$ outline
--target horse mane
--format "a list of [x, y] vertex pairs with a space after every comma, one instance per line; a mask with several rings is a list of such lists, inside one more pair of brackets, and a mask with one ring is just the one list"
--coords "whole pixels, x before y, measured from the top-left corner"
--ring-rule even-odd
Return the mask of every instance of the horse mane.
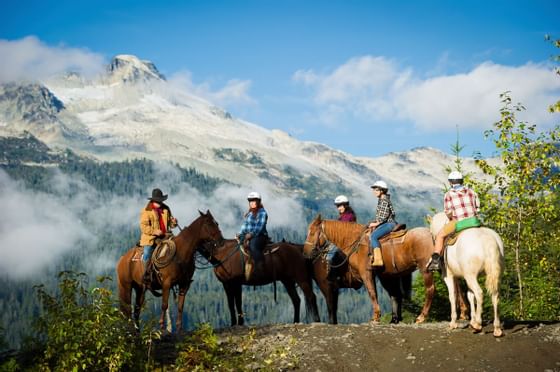
[[330, 238], [330, 240], [336, 241], [340, 241], [350, 239], [355, 240], [359, 238], [361, 233], [365, 230], [366, 226], [357, 223], [351, 222], [345, 222], [334, 220], [322, 220], [325, 232]]

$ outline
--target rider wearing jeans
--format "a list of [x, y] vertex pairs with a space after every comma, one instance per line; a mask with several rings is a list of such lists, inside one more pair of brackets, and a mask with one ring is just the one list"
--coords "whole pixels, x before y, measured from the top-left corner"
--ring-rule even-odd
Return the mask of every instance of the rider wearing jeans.
[[[250, 192], [247, 198], [249, 205], [249, 209], [244, 216], [244, 220], [239, 232], [236, 237], [241, 245], [245, 241], [249, 241], [249, 251], [254, 261], [255, 267], [254, 269], [262, 269], [262, 265], [264, 261], [263, 251], [268, 241], [268, 235], [266, 227], [268, 218], [267, 212], [262, 204], [262, 200], [261, 195], [257, 192]], [[247, 270], [245, 271], [248, 279], [253, 269], [249, 263]]]
[[370, 243], [373, 250], [373, 258], [370, 266], [378, 267], [383, 266], [383, 260], [380, 247], [379, 239], [384, 236], [390, 233], [396, 225], [395, 214], [388, 192], [388, 185], [383, 181], [377, 181], [371, 187], [378, 198], [378, 201], [375, 220], [369, 224], [369, 227], [374, 229], [370, 236]]
[[435, 246], [433, 255], [427, 266], [427, 271], [435, 271], [441, 269], [441, 255], [443, 248], [444, 239], [452, 233], [457, 231], [457, 223], [460, 221], [466, 222], [465, 219], [476, 219], [478, 222], [477, 216], [479, 211], [480, 205], [478, 196], [475, 191], [463, 185], [463, 176], [459, 171], [454, 171], [449, 174], [448, 179], [452, 188], [444, 195], [444, 212], [450, 220], [438, 233], [435, 240]]

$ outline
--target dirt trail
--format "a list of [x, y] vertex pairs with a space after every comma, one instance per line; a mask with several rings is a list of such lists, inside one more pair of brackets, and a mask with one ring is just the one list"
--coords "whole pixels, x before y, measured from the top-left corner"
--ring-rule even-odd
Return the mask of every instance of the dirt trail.
[[[305, 371], [457, 371], [560, 371], [560, 323], [505, 323], [505, 337], [493, 338], [491, 324], [484, 327], [483, 333], [475, 334], [468, 328], [449, 330], [446, 322], [419, 325], [403, 324], [396, 325], [382, 324], [373, 325], [369, 324], [329, 325], [323, 323], [274, 325], [257, 327], [253, 348], [255, 354], [265, 356], [273, 354], [265, 360], [257, 360], [249, 367], [257, 369], [263, 367], [279, 370], [294, 368]], [[237, 327], [216, 332], [224, 339], [246, 337], [251, 327]]]

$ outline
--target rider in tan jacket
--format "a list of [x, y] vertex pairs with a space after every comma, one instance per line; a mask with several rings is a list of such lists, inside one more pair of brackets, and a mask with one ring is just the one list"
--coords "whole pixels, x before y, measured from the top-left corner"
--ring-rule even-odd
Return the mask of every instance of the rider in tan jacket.
[[151, 257], [155, 247], [155, 239], [164, 237], [172, 228], [177, 227], [177, 221], [172, 215], [170, 208], [162, 202], [167, 199], [168, 195], [164, 195], [160, 189], [157, 188], [152, 190], [152, 196], [146, 206], [142, 211], [140, 217], [140, 227], [141, 233], [140, 244], [144, 249], [142, 260], [144, 265], [144, 281], [149, 285], [149, 276], [147, 270], [151, 261]]

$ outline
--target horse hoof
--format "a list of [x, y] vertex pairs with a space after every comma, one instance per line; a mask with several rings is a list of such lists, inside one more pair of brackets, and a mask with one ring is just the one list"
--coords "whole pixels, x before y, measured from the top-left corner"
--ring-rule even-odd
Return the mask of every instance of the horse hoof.
[[458, 324], [455, 322], [450, 322], [449, 327], [451, 329], [456, 329], [458, 328]]
[[494, 337], [499, 338], [497, 337], [502, 337], [504, 335], [502, 330], [499, 328], [495, 328], [493, 333]]
[[379, 319], [372, 319], [374, 318], [370, 319], [370, 323], [374, 325], [378, 324], [380, 323]]
[[416, 319], [415, 322], [416, 324], [423, 323], [425, 321], [425, 317], [423, 315], [419, 315]]
[[390, 322], [390, 324], [397, 324], [399, 323], [399, 319], [395, 317], [393, 317]]

